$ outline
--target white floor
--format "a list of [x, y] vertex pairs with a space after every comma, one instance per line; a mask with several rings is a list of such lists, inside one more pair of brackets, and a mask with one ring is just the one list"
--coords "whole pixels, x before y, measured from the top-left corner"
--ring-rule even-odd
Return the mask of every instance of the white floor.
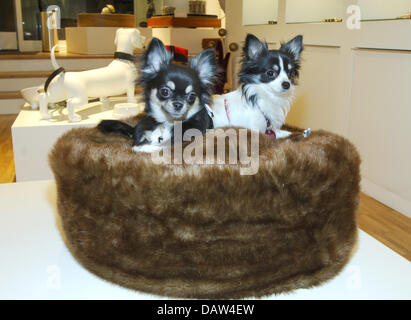
[[[54, 181], [39, 181], [0, 185], [0, 299], [159, 299], [159, 297], [125, 289], [102, 280], [87, 271], [78, 264], [70, 254], [62, 241], [55, 222], [56, 208], [56, 195]], [[287, 295], [265, 297], [269, 299], [411, 299], [411, 263], [362, 231], [360, 231], [359, 249], [350, 262], [340, 275], [322, 286], [311, 289], [302, 289]]]

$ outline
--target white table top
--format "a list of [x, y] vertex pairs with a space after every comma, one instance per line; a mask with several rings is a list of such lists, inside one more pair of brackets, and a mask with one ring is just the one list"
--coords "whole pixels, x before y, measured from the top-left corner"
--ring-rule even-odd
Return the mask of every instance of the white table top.
[[[129, 290], [107, 282], [90, 273], [78, 264], [66, 248], [56, 225], [56, 194], [54, 181], [47, 180], [0, 185], [0, 258], [0, 299], [163, 299], [159, 297]], [[350, 262], [338, 276], [321, 286], [310, 289], [300, 289], [290, 294], [266, 297], [266, 299], [411, 299], [411, 263], [407, 260], [365, 233], [360, 230], [359, 248]]]
[[[34, 110], [26, 103], [16, 119], [13, 125], [14, 128], [22, 127], [67, 126], [73, 127], [84, 126], [94, 126], [102, 120], [105, 119], [113, 119], [113, 109], [116, 103], [126, 103], [126, 97], [119, 96], [121, 97], [110, 97], [107, 104], [104, 104], [99, 101], [89, 103], [83, 107], [75, 110], [75, 112], [83, 118], [80, 122], [69, 122], [68, 117], [68, 110], [64, 107], [59, 107], [54, 109], [50, 109], [51, 119], [46, 120], [42, 120], [38, 110]], [[139, 103], [140, 110], [144, 110], [144, 103]], [[140, 95], [136, 98], [140, 99]]]

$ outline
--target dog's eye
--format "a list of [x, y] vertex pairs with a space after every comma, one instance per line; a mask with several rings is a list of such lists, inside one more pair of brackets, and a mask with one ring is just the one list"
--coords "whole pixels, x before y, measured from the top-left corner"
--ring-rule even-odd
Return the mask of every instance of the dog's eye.
[[190, 104], [194, 103], [195, 100], [197, 96], [196, 95], [194, 92], [192, 92], [188, 94], [187, 93], [186, 98], [187, 102]]
[[275, 75], [275, 71], [271, 69], [267, 71], [266, 70], [266, 75], [271, 78], [273, 78]]
[[160, 95], [164, 98], [170, 98], [172, 96], [172, 92], [170, 88], [166, 87], [162, 87], [160, 90]]

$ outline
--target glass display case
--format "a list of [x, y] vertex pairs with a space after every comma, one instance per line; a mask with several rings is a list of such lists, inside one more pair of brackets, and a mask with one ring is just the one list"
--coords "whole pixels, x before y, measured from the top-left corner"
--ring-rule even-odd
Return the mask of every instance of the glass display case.
[[286, 12], [285, 19], [286, 23], [302, 23], [325, 22], [341, 22], [345, 15], [346, 7], [346, 2], [343, 0], [286, 0]]
[[278, 12], [278, 0], [257, 0], [259, 1], [251, 0], [243, 0], [243, 25], [257, 25], [272, 24], [276, 24], [277, 20]]
[[77, 22], [77, 14], [82, 12], [93, 13], [99, 13], [106, 4], [113, 4], [116, 9], [116, 13], [129, 13], [133, 14], [133, 0], [110, 1], [98, 0], [25, 0], [21, 2], [22, 21], [25, 40], [41, 40], [41, 24], [40, 11], [46, 11], [48, 6], [53, 5], [58, 5], [61, 9], [61, 29], [59, 32], [59, 39], [64, 39], [64, 28], [67, 27], [76, 26]]
[[15, 9], [14, 8], [14, 0], [3, 0], [1, 4], [2, 4], [2, 10], [0, 10], [0, 50], [17, 50], [17, 35], [15, 15], [9, 13], [14, 13]]
[[411, 0], [357, 0], [358, 4], [361, 9], [361, 15], [363, 21], [388, 20], [397, 19], [411, 19]]
[[99, 13], [107, 4], [111, 4], [115, 7], [116, 13], [123, 13], [134, 14], [134, 0], [15, 0], [17, 23], [17, 28], [19, 39], [19, 49], [23, 51], [37, 51], [41, 50], [41, 40], [42, 36], [41, 23], [41, 12], [46, 11], [51, 4], [60, 7], [61, 19], [60, 24], [61, 28], [58, 32], [58, 38], [63, 41], [65, 37], [64, 27], [77, 26], [77, 15], [82, 12], [93, 13]]
[[[347, 11], [348, 3], [344, 0], [284, 0], [285, 6], [285, 22], [289, 24], [298, 23], [342, 22], [347, 16]], [[350, 4], [357, 4], [361, 10], [361, 21], [367, 21], [411, 19], [411, 0], [356, 0]], [[276, 24], [278, 20], [278, 6], [279, 0], [243, 0], [243, 25], [259, 25]]]

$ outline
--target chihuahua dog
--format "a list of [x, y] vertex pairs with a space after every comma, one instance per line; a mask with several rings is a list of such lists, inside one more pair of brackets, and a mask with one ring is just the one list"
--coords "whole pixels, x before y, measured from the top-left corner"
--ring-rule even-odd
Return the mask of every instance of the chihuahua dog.
[[[214, 127], [233, 126], [244, 127], [262, 132], [275, 138], [285, 138], [291, 133], [280, 129], [289, 111], [300, 67], [300, 55], [303, 49], [302, 35], [297, 36], [290, 41], [282, 44], [280, 50], [269, 50], [266, 43], [261, 41], [252, 34], [248, 34], [243, 49], [243, 53], [239, 78], [240, 85], [238, 89], [225, 95], [214, 97], [213, 110], [214, 116], [213, 121]], [[304, 136], [309, 134], [309, 128], [304, 132]]]
[[202, 134], [208, 129], [213, 128], [213, 123], [208, 110], [211, 103], [211, 91], [214, 84], [216, 71], [216, 59], [214, 49], [209, 49], [204, 51], [190, 61], [188, 67], [171, 63], [173, 57], [159, 39], [153, 38], [149, 45], [142, 62], [139, 83], [144, 89], [145, 110], [146, 114], [135, 128], [118, 120], [104, 120], [97, 126], [101, 131], [107, 133], [118, 133], [133, 138], [133, 150], [137, 152], [152, 152], [162, 149], [168, 141], [174, 142], [174, 121], [182, 121], [182, 136], [188, 129], [198, 129]]

